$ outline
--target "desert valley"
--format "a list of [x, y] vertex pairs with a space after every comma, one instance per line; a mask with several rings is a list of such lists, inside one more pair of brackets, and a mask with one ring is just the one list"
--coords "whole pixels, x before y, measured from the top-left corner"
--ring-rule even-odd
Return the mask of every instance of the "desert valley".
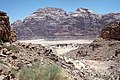
[[6, 13], [1, 11], [0, 14], [0, 80], [120, 80], [120, 19], [120, 13], [118, 13], [98, 14], [88, 9], [84, 8], [79, 8], [74, 12], [68, 13], [62, 9], [58, 8], [47, 7], [45, 8], [41, 8], [34, 12], [23, 20], [18, 20], [13, 23], [10, 26], [9, 18]]

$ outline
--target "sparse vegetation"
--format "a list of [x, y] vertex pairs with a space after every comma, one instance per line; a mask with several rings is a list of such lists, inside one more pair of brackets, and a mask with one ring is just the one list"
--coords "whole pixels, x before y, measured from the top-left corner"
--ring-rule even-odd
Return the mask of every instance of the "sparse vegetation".
[[6, 48], [7, 50], [11, 50], [16, 52], [17, 54], [19, 52], [19, 48], [15, 45], [9, 45], [11, 46], [3, 45], [2, 44], [2, 48]]
[[26, 66], [22, 68], [18, 74], [18, 80], [68, 80], [65, 78], [66, 77], [61, 75], [62, 69], [56, 65], [51, 64], [47, 65], [35, 64], [37, 65], [31, 66], [33, 67], [28, 67]]
[[8, 66], [8, 64], [0, 60], [0, 63], [5, 65]]

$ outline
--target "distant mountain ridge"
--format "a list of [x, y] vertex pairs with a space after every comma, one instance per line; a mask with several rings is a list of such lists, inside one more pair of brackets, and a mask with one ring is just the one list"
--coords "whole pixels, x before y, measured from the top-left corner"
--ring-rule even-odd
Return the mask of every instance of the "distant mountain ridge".
[[29, 16], [24, 19], [23, 21], [19, 20], [15, 21], [12, 25], [13, 27], [16, 31], [18, 38], [19, 39], [26, 39], [39, 38], [41, 36], [45, 37], [54, 36], [97, 36], [100, 32], [102, 28], [103, 30], [103, 26], [109, 23], [118, 19], [120, 19], [120, 13], [114, 13], [102, 14], [97, 14], [94, 12], [88, 9], [84, 8], [79, 8], [74, 12], [68, 13], [62, 9], [58, 8], [55, 8], [48, 7], [44, 8], [41, 8], [39, 9], [35, 12]]

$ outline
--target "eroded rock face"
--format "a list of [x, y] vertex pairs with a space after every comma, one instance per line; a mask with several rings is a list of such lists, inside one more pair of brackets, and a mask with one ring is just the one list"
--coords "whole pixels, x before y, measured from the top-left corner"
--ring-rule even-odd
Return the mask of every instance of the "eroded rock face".
[[7, 15], [5, 14], [7, 13], [1, 12], [0, 13], [0, 39], [5, 42], [8, 41], [9, 41], [10, 31], [9, 19]]
[[16, 34], [15, 30], [11, 30], [9, 38], [9, 42], [13, 42], [17, 41]]
[[9, 19], [9, 16], [8, 18], [7, 13], [3, 12], [0, 11], [0, 40], [3, 42], [15, 42], [16, 40], [16, 36], [15, 32], [11, 30]]
[[111, 39], [120, 40], [120, 20], [115, 20], [117, 21], [112, 22], [104, 27], [107, 27], [101, 31], [100, 37], [102, 37], [104, 39]]
[[41, 8], [36, 11], [31, 15], [27, 17], [22, 21], [18, 20], [14, 22], [12, 26], [16, 29], [16, 32], [18, 39], [23, 39], [40, 38], [42, 36], [46, 37], [53, 36], [94, 36], [99, 35], [100, 32], [103, 27], [103, 25], [107, 24], [111, 22], [120, 18], [120, 13], [111, 13], [102, 15], [98, 14], [97, 14], [93, 12], [88, 9], [82, 8], [78, 8], [75, 12], [67, 13], [62, 9], [58, 8], [54, 8], [48, 7], [46, 8]]

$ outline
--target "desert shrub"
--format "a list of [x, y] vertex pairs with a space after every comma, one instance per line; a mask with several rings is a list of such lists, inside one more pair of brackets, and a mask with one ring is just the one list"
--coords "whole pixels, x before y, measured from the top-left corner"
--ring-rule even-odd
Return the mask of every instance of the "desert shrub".
[[60, 72], [61, 72], [59, 67], [55, 65], [49, 65], [45, 67], [45, 74], [43, 75], [47, 76], [45, 80], [61, 80]]
[[5, 65], [8, 66], [8, 64], [4, 62], [1, 60], [0, 59], [0, 63]]
[[26, 67], [26, 66], [22, 68], [18, 74], [18, 80], [68, 80], [65, 78], [66, 77], [61, 75], [62, 69], [56, 65], [51, 64], [47, 65], [35, 64], [37, 65], [35, 65], [31, 67]]
[[23, 68], [22, 69], [19, 73], [19, 75], [18, 80], [35, 80], [35, 74], [32, 68], [25, 67]]

